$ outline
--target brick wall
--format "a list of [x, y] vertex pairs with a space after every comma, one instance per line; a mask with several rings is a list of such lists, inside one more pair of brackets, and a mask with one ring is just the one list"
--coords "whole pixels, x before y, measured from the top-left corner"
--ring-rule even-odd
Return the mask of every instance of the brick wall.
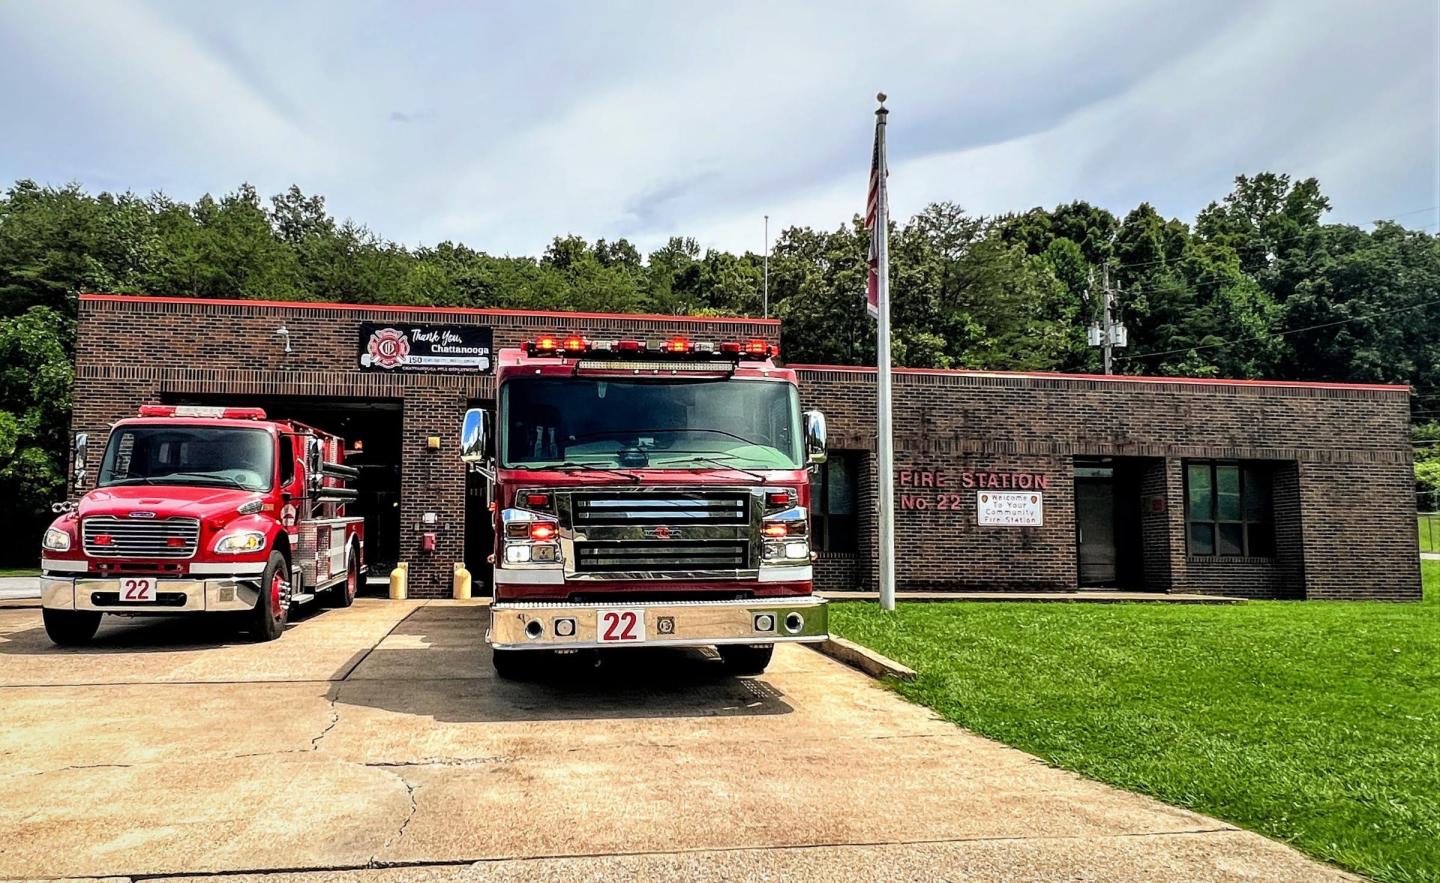
[[[1260, 597], [1417, 598], [1419, 590], [1406, 391], [1373, 387], [1245, 384], [966, 372], [898, 372], [895, 385], [896, 467], [932, 470], [951, 484], [924, 492], [931, 506], [897, 511], [897, 533], [907, 545], [896, 572], [900, 589], [1073, 589], [1077, 581], [1073, 467], [1076, 456], [1134, 458], [1142, 504], [1158, 499], [1160, 510], [1140, 510], [1143, 587], [1158, 591], [1219, 592]], [[181, 395], [286, 396], [403, 401], [401, 559], [411, 561], [413, 592], [422, 597], [447, 593], [452, 563], [464, 554], [464, 474], [454, 451], [459, 419], [468, 401], [493, 399], [493, 377], [361, 372], [357, 362], [358, 323], [371, 320], [492, 326], [496, 347], [512, 346], [540, 332], [577, 330], [596, 336], [657, 336], [680, 333], [706, 338], [780, 337], [774, 321], [617, 316], [155, 299], [85, 298], [80, 302], [73, 429], [89, 431], [99, 448], [110, 422], [132, 414], [138, 405]], [[1273, 463], [1277, 554], [1266, 560], [1192, 558], [1186, 550], [1183, 469], [1188, 458], [1261, 460]], [[874, 370], [798, 366], [803, 400], [828, 414], [832, 449], [874, 452]], [[1045, 524], [1034, 528], [978, 527], [974, 489], [957, 486], [966, 470], [1044, 475]], [[859, 548], [852, 554], [824, 555], [816, 564], [821, 588], [875, 588], [876, 482], [873, 455], [860, 458], [857, 492]], [[421, 517], [436, 511], [437, 552], [420, 552]], [[283, 325], [290, 331], [291, 354], [274, 331]], [[442, 438], [439, 452], [425, 448], [430, 434]], [[943, 510], [935, 502], [941, 492], [954, 495]]]
[[[897, 588], [1076, 589], [1077, 583], [1073, 466], [1075, 457], [1139, 458], [1141, 504], [1158, 500], [1159, 511], [1142, 510], [1139, 524], [1144, 589], [1269, 597], [1414, 599], [1420, 597], [1406, 389], [1338, 385], [1264, 384], [961, 372], [906, 371], [895, 374], [895, 469], [927, 468], [955, 479], [966, 470], [1047, 474], [1043, 528], [983, 527], [976, 524], [975, 490], [962, 489], [958, 508], [897, 511], [897, 534], [908, 540], [897, 560]], [[1272, 465], [1277, 552], [1271, 559], [1188, 556], [1184, 507], [1184, 464], [1187, 459], [1265, 460]], [[826, 411], [833, 448], [874, 450], [874, 371], [869, 369], [797, 366], [805, 405]], [[826, 559], [817, 562], [817, 578], [828, 585], [858, 569], [858, 584], [873, 589], [876, 570], [874, 468], [862, 480], [861, 547], [842, 573]]]

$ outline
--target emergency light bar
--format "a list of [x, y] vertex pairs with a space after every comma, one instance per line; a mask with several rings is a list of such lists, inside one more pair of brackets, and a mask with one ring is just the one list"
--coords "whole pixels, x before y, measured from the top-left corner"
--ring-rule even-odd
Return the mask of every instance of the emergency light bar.
[[180, 417], [203, 418], [242, 419], [263, 420], [267, 418], [264, 409], [252, 407], [186, 406], [142, 405], [137, 413], [141, 417]]
[[530, 356], [554, 356], [605, 353], [620, 356], [669, 357], [682, 356], [729, 357], [735, 359], [762, 360], [779, 356], [779, 348], [763, 339], [741, 341], [725, 341], [718, 344], [708, 341], [696, 341], [684, 336], [643, 340], [629, 339], [607, 340], [592, 340], [577, 334], [566, 335], [547, 334], [523, 343], [523, 351]]

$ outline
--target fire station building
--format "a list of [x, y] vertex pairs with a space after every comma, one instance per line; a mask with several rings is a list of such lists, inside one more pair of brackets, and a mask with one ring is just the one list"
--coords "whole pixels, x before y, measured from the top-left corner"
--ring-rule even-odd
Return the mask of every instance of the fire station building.
[[[1072, 592], [1089, 588], [1293, 599], [1419, 599], [1421, 591], [1415, 526], [1408, 387], [899, 369], [894, 374], [897, 589]], [[457, 459], [458, 428], [466, 408], [494, 406], [494, 375], [456, 367], [545, 332], [577, 332], [593, 337], [654, 337], [681, 333], [699, 340], [780, 339], [778, 320], [401, 307], [84, 295], [79, 302], [72, 430], [103, 440], [110, 422], [134, 414], [140, 404], [255, 405], [339, 435], [351, 446], [345, 462], [362, 470], [351, 512], [366, 517], [366, 558], [375, 574], [409, 561], [414, 597], [446, 596], [454, 562], [466, 561], [482, 583], [492, 542], [483, 482]], [[874, 589], [876, 568], [875, 369], [791, 364], [798, 372], [802, 402], [828, 417], [830, 458], [813, 472], [812, 510], [817, 589]], [[392, 328], [427, 354], [394, 371], [373, 348]]]

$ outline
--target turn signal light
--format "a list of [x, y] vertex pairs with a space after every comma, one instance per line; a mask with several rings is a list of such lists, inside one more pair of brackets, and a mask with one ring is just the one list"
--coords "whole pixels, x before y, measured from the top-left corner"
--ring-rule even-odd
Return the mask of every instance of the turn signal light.
[[772, 491], [767, 493], [766, 498], [767, 505], [773, 507], [782, 507], [790, 505], [791, 497], [789, 491]]
[[556, 530], [554, 525], [547, 523], [532, 523], [529, 530], [529, 535], [532, 540], [543, 541], [554, 538]]
[[768, 523], [763, 526], [762, 530], [763, 536], [774, 538], [781, 538], [786, 537], [789, 533], [788, 525], [784, 523]]

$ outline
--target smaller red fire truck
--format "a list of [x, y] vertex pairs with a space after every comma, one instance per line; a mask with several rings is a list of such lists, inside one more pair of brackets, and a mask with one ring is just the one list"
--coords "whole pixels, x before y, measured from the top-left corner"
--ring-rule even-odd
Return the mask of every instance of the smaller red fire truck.
[[[357, 493], [343, 484], [359, 473], [343, 464], [344, 446], [341, 439], [292, 420], [269, 420], [261, 408], [148, 405], [113, 426], [94, 487], [76, 502], [57, 503], [58, 517], [44, 535], [42, 557], [42, 613], [48, 636], [59, 645], [84, 644], [94, 637], [104, 613], [132, 615], [229, 612], [245, 618], [254, 640], [269, 641], [282, 634], [292, 605], [319, 598], [341, 608], [353, 603], [363, 572], [363, 518], [346, 516], [345, 506]], [[79, 433], [74, 446], [75, 488], [79, 491], [85, 482], [87, 437]]]

